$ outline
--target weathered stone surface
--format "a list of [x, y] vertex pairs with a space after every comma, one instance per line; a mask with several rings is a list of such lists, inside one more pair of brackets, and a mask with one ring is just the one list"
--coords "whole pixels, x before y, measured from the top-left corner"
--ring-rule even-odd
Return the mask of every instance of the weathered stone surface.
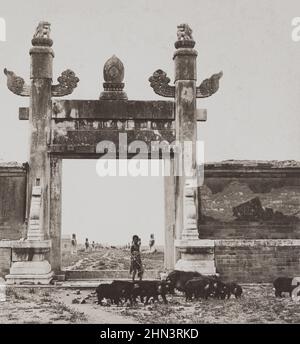
[[42, 194], [42, 190], [40, 186], [34, 186], [32, 189], [32, 195], [31, 200], [29, 217], [27, 235], [27, 239], [30, 241], [43, 241], [45, 236], [44, 233], [43, 224], [41, 220], [42, 206], [41, 208]]
[[64, 71], [63, 71], [57, 80], [58, 80], [58, 84], [56, 85], [52, 85], [51, 88], [51, 95], [54, 97], [60, 97], [71, 94], [77, 86], [78, 81], [79, 83], [79, 79], [72, 70], [68, 69]]
[[[106, 279], [110, 280], [119, 279], [130, 279], [131, 277], [128, 270], [96, 270], [92, 271], [84, 270], [86, 271], [80, 270], [69, 270], [65, 271], [65, 276], [66, 280], [97, 279]], [[143, 276], [144, 279], [158, 279], [159, 277], [159, 273], [161, 273], [157, 270], [145, 270], [145, 272]]]
[[22, 108], [19, 108], [19, 120], [29, 120], [29, 108], [24, 107], [20, 107]]
[[165, 72], [159, 69], [158, 71], [157, 69], [149, 79], [150, 85], [153, 89], [155, 93], [161, 96], [166, 97], [174, 98], [175, 96], [175, 86], [173, 86], [169, 85], [170, 80]]
[[20, 239], [24, 234], [26, 207], [26, 201], [27, 173], [26, 169], [23, 165], [11, 162], [12, 163], [0, 163], [0, 239]]
[[161, 142], [166, 141], [171, 144], [175, 139], [174, 130], [171, 129], [167, 130], [162, 130], [156, 129], [155, 131], [151, 130], [118, 130], [114, 129], [96, 130], [68, 130], [64, 133], [58, 129], [54, 128], [53, 131], [53, 141], [50, 148], [51, 152], [55, 153], [70, 154], [78, 153], [83, 155], [86, 153], [90, 154], [93, 153], [98, 153], [97, 144], [103, 141], [110, 141], [116, 145], [116, 153], [119, 153], [119, 148], [122, 144], [119, 135], [121, 133], [127, 134], [127, 143], [129, 147], [131, 143], [138, 140], [144, 142], [147, 146], [147, 152], [151, 153], [151, 143], [156, 141]]
[[165, 208], [164, 212], [165, 216], [165, 233], [164, 237], [165, 241], [164, 256], [164, 265], [166, 269], [170, 270], [174, 269], [175, 263], [175, 259], [174, 240], [176, 235], [175, 230], [176, 219], [175, 214], [175, 191], [176, 189], [174, 173], [174, 160], [170, 160], [170, 176], [164, 176], [164, 186]]
[[50, 229], [50, 235], [52, 242], [52, 247], [49, 258], [53, 269], [56, 273], [61, 269], [61, 243], [62, 227], [61, 229], [62, 221], [62, 159], [58, 159], [51, 155], [50, 166]]
[[[245, 238], [268, 239], [300, 238], [300, 215], [299, 211], [300, 201], [300, 169], [295, 162], [257, 162], [245, 161], [232, 163], [228, 162], [209, 164], [205, 165], [204, 184], [200, 189], [201, 195], [199, 201], [201, 213], [199, 224], [199, 234], [201, 238], [234, 238], [241, 239]], [[257, 207], [254, 216], [235, 216], [234, 209], [239, 210], [242, 204], [251, 205], [248, 201], [258, 198], [261, 205]]]
[[123, 91], [124, 85], [123, 81], [124, 79], [124, 66], [120, 59], [114, 55], [109, 59], [108, 59], [104, 65], [103, 71], [103, 75], [105, 82], [103, 83], [104, 91], [100, 95], [100, 100], [127, 100], [127, 94]]
[[166, 141], [170, 143], [175, 140], [174, 107], [174, 103], [170, 102], [152, 101], [148, 102], [140, 101], [107, 101], [58, 101], [53, 104], [54, 116], [52, 120], [51, 151], [57, 154], [94, 154], [99, 153], [97, 150], [97, 143], [104, 141], [111, 141], [116, 145], [117, 153], [120, 145], [119, 138], [119, 133], [126, 133], [128, 146], [132, 142], [138, 140], [146, 143], [148, 152], [151, 152], [151, 141]]
[[250, 283], [273, 282], [275, 277], [282, 276], [299, 276], [300, 272], [300, 240], [283, 240], [280, 239], [276, 240], [215, 240], [215, 259], [217, 271], [220, 275], [222, 279], [230, 281], [234, 280], [243, 283]]
[[176, 262], [175, 267], [176, 270], [185, 271], [193, 271], [198, 272], [204, 275], [215, 275], [216, 273], [215, 261], [213, 260], [204, 260], [192, 259], [189, 257], [185, 259], [182, 257]]
[[180, 142], [188, 142], [192, 143], [191, 152], [182, 148], [182, 154], [185, 158], [185, 174], [177, 178], [176, 192], [176, 234], [179, 233], [175, 242], [177, 253], [180, 258], [175, 265], [176, 269], [187, 271], [197, 271], [202, 273], [206, 273], [211, 270], [210, 265], [202, 264], [202, 260], [191, 260], [189, 253], [191, 248], [195, 249], [198, 244], [198, 232], [197, 227], [198, 215], [196, 179], [196, 154], [195, 143], [197, 139], [197, 122], [196, 99], [196, 81], [197, 77], [196, 66], [196, 61], [197, 53], [193, 48], [195, 43], [192, 39], [192, 31], [186, 23], [178, 26], [177, 36], [178, 40], [175, 44], [176, 50], [174, 54], [175, 72], [175, 98], [176, 120], [176, 139]]
[[111, 120], [116, 119], [124, 120], [133, 119], [162, 120], [174, 120], [175, 117], [174, 112], [174, 102], [170, 101], [158, 101], [118, 100], [107, 100], [103, 101], [99, 100], [55, 100], [53, 103], [53, 113], [52, 118], [81, 119], [107, 119]]
[[9, 247], [5, 248], [4, 246], [4, 248], [0, 246], [0, 276], [4, 276], [7, 272], [8, 274], [11, 264], [11, 250]]
[[8, 70], [5, 67], [4, 72], [4, 73], [7, 77], [7, 86], [10, 91], [15, 94], [21, 96], [29, 97], [30, 93], [30, 86], [25, 83], [24, 79], [18, 76], [13, 72]]
[[218, 91], [219, 87], [219, 81], [222, 76], [223, 76], [223, 72], [219, 72], [219, 73], [214, 74], [209, 78], [202, 81], [200, 85], [196, 89], [196, 97], [199, 98], [204, 98], [209, 97]]
[[38, 261], [32, 261], [17, 261], [12, 264], [9, 275], [5, 276], [7, 285], [8, 284], [49, 284], [53, 277], [53, 274], [51, 266], [48, 261], [44, 260]]

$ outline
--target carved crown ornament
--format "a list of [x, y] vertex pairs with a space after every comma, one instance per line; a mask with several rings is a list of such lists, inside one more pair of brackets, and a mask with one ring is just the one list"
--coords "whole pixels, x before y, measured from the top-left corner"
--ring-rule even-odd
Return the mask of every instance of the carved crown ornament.
[[100, 100], [127, 100], [127, 94], [123, 90], [125, 85], [123, 81], [124, 81], [124, 76], [125, 72], [124, 70], [124, 66], [121, 60], [116, 56], [114, 55], [106, 61], [103, 68], [103, 73], [104, 81], [103, 85], [104, 91], [100, 95]]

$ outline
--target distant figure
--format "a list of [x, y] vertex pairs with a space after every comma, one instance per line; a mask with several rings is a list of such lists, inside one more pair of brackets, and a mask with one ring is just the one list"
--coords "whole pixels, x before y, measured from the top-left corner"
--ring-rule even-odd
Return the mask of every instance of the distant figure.
[[155, 243], [154, 234], [152, 234], [150, 235], [149, 246], [149, 252], [151, 253], [155, 253], [157, 251], [155, 247]]
[[141, 259], [140, 249], [141, 243], [141, 239], [136, 235], [134, 235], [132, 241], [131, 250], [130, 248], [131, 254], [131, 259], [130, 274], [132, 274], [132, 279], [134, 282], [136, 274], [138, 272], [138, 276], [141, 281], [143, 276], [144, 271]]
[[89, 245], [90, 247], [89, 243], [88, 238], [86, 238], [85, 243], [85, 251], [88, 252], [89, 250]]
[[92, 245], [92, 251], [95, 251], [95, 242], [93, 240], [91, 247]]
[[76, 254], [77, 252], [77, 243], [76, 234], [72, 234], [71, 245], [71, 254]]

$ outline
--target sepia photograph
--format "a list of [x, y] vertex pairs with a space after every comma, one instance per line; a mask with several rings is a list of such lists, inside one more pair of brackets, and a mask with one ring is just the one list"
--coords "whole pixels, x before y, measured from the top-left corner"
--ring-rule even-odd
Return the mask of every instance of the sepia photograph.
[[[170, 339], [199, 340], [206, 324], [235, 324], [300, 324], [300, 0], [151, 0], [74, 1], [1, 0], [0, 10], [0, 333], [5, 325], [69, 325], [80, 328], [82, 324], [96, 325], [97, 341], [152, 339]], [[140, 325], [148, 325], [148, 330], [138, 330]]]

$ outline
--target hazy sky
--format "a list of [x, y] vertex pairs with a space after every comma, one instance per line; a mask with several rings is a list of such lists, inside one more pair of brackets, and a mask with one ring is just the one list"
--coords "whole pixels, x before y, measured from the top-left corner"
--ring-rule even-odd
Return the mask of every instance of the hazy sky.
[[[99, 1], [1, 1], [0, 16], [6, 20], [7, 30], [7, 42], [0, 42], [0, 69], [6, 67], [29, 81], [29, 57], [30, 41], [39, 20], [49, 20], [52, 24], [53, 48], [56, 56], [54, 62], [54, 80], [64, 69], [72, 68], [80, 78], [79, 86], [69, 98], [78, 99], [97, 99], [102, 89], [102, 68], [105, 61], [115, 53], [125, 64], [126, 91], [130, 99], [162, 99], [154, 94], [148, 83], [148, 77], [158, 68], [165, 70], [173, 81], [173, 54], [177, 23], [188, 22], [192, 28], [198, 54], [198, 77], [199, 81], [222, 69], [224, 73], [219, 92], [208, 100], [198, 101], [198, 107], [207, 107], [209, 120], [199, 126], [199, 137], [205, 141], [205, 161], [214, 161], [226, 159], [300, 159], [299, 138], [300, 116], [300, 44], [291, 40], [291, 19], [300, 16], [300, 0], [227, 0], [143, 1], [139, 0]], [[131, 232], [143, 233], [146, 239], [152, 231], [162, 238], [163, 218], [163, 182], [161, 178], [120, 179], [112, 178], [101, 179], [95, 175], [95, 161], [64, 162], [64, 230], [81, 232], [83, 237], [86, 228], [91, 228], [89, 237], [106, 241], [124, 241]], [[18, 106], [28, 106], [28, 99], [15, 96], [6, 89], [4, 74], [0, 79], [1, 122], [0, 127], [0, 159], [26, 161], [28, 148], [28, 122], [18, 120]]]

